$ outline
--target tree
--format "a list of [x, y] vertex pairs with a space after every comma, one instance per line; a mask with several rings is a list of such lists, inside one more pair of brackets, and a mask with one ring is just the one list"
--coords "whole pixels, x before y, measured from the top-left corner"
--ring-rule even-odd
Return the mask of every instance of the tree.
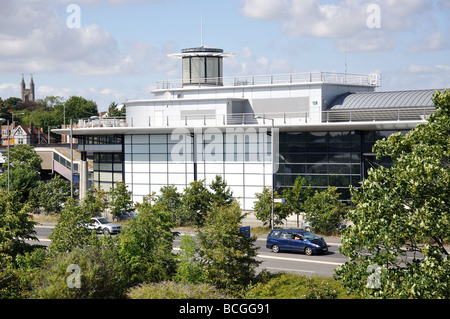
[[298, 176], [295, 181], [293, 187], [291, 188], [284, 189], [282, 193], [283, 197], [286, 201], [283, 209], [286, 209], [289, 215], [294, 213], [298, 215], [305, 210], [304, 204], [307, 199], [312, 195], [312, 187], [310, 186], [306, 188], [305, 187], [306, 180], [302, 177]]
[[0, 190], [0, 268], [6, 262], [10, 261], [12, 257], [21, 252], [26, 245], [25, 240], [36, 240], [34, 228], [36, 223], [32, 221], [28, 206], [21, 203], [15, 193], [2, 190]]
[[34, 207], [37, 208], [42, 207], [45, 213], [50, 214], [59, 214], [63, 208], [63, 204], [71, 194], [70, 185], [69, 183], [58, 175], [56, 175], [48, 182], [40, 181], [37, 186], [31, 190], [30, 195]]
[[415, 129], [404, 135], [398, 133], [376, 143], [374, 149], [379, 159], [388, 156], [392, 159], [393, 164], [391, 168], [380, 168], [369, 171], [368, 178], [363, 181], [361, 193], [352, 187], [354, 209], [349, 212], [349, 218], [354, 225], [346, 229], [342, 237], [341, 253], [349, 257], [349, 261], [336, 271], [336, 276], [348, 289], [365, 297], [388, 298], [450, 298], [450, 259], [444, 245], [450, 236], [450, 150], [450, 90], [442, 92], [436, 91], [432, 97], [437, 111], [429, 117], [428, 123], [419, 125]]
[[183, 226], [186, 222], [182, 207], [182, 195], [177, 192], [177, 188], [173, 185], [165, 186], [160, 189], [161, 195], [155, 199], [155, 204], [165, 208], [164, 209], [169, 212], [172, 213], [174, 222], [176, 226]]
[[[43, 267], [36, 275], [36, 284], [31, 294], [31, 298], [36, 299], [118, 299], [123, 298], [127, 288], [126, 271], [123, 266], [118, 260], [118, 247], [112, 239], [108, 242], [97, 245], [92, 245], [81, 247], [77, 247], [69, 251], [56, 254], [46, 262], [46, 267]], [[79, 275], [79, 279], [74, 278], [76, 274]]]
[[48, 249], [53, 252], [61, 252], [70, 251], [75, 248], [91, 244], [96, 242], [96, 235], [94, 231], [85, 226], [93, 222], [91, 219], [92, 215], [91, 211], [85, 206], [79, 204], [79, 202], [71, 198], [66, 201], [64, 208], [59, 216], [57, 225], [49, 237], [51, 239], [51, 243]]
[[245, 216], [242, 212], [238, 204], [235, 200], [230, 206], [225, 206], [213, 205], [211, 210], [207, 215], [203, 229], [198, 231], [199, 254], [205, 263], [204, 270], [209, 282], [222, 289], [226, 289], [231, 292], [237, 292], [250, 283], [254, 279], [256, 267], [261, 263], [256, 260], [257, 248], [254, 244], [256, 240], [255, 236], [247, 238], [245, 234], [239, 231], [242, 221]]
[[216, 204], [220, 206], [223, 205], [230, 206], [234, 199], [233, 197], [233, 193], [229, 187], [227, 187], [227, 183], [223, 179], [221, 175], [216, 175], [215, 179], [211, 182], [210, 187], [210, 188], [212, 192], [211, 197], [211, 201]]
[[[261, 193], [256, 193], [255, 195], [257, 199], [255, 203], [254, 208], [255, 215], [257, 219], [263, 222], [264, 226], [268, 224], [272, 226], [271, 224], [272, 212], [272, 204], [273, 204], [274, 226], [282, 224], [284, 219], [290, 214], [287, 210], [283, 208], [283, 203], [277, 202], [272, 203], [272, 189], [266, 186]], [[281, 199], [281, 197], [276, 190], [274, 193], [274, 199]]]
[[[27, 144], [21, 145], [16, 145], [10, 148], [10, 169], [23, 168], [33, 170], [40, 172], [41, 168], [41, 164], [42, 160], [38, 154], [37, 154], [32, 146]], [[9, 164], [7, 160], [4, 165], [6, 166]]]
[[207, 280], [206, 275], [203, 269], [203, 264], [202, 260], [198, 256], [198, 246], [194, 238], [187, 233], [181, 240], [180, 250], [176, 257], [178, 262], [177, 269], [174, 279], [175, 281], [180, 282], [187, 284], [191, 283], [192, 284], [205, 283]]
[[106, 191], [99, 187], [92, 185], [91, 189], [86, 192], [85, 196], [82, 201], [83, 207], [92, 215], [89, 217], [97, 216], [101, 214], [107, 206], [107, 202], [108, 200]]
[[[42, 159], [37, 155], [32, 146], [24, 144], [25, 145], [17, 145], [10, 148], [9, 164], [7, 160], [3, 167], [9, 167], [9, 189], [16, 192], [15, 194], [22, 203], [25, 203], [29, 198], [30, 191], [36, 187], [41, 179], [40, 177], [41, 165]], [[6, 173], [0, 175], [0, 188], [8, 189], [8, 174]]]
[[185, 211], [186, 215], [186, 219], [192, 223], [198, 226], [202, 226], [205, 218], [211, 206], [211, 194], [204, 184], [204, 180], [190, 182], [192, 183], [186, 188], [185, 188], [182, 199], [183, 203], [183, 207]]
[[331, 235], [335, 232], [336, 226], [339, 223], [346, 217], [348, 210], [348, 206], [338, 200], [340, 195], [335, 187], [329, 187], [325, 190], [321, 191], [315, 191], [314, 195], [307, 198], [304, 204], [306, 215], [306, 219], [310, 222], [312, 227], [315, 231], [325, 235]]
[[119, 240], [119, 256], [128, 271], [128, 276], [131, 284], [137, 284], [143, 282], [156, 282], [170, 278], [175, 271], [175, 258], [172, 252], [173, 246], [173, 240], [178, 233], [172, 232], [173, 224], [172, 214], [159, 205], [151, 205], [149, 202], [139, 205], [139, 214], [133, 219], [131, 219], [128, 225], [123, 231]]
[[118, 182], [110, 192], [110, 207], [111, 209], [110, 213], [114, 216], [121, 216], [123, 211], [130, 211], [133, 204], [132, 197], [132, 192], [127, 190], [127, 185], [123, 182]]
[[123, 106], [120, 108], [119, 108], [117, 103], [115, 102], [113, 102], [109, 105], [108, 110], [108, 114], [107, 112], [108, 117], [124, 117], [126, 114], [126, 110], [125, 105], [121, 105]]
[[92, 116], [98, 116], [98, 110], [97, 105], [94, 101], [88, 100], [82, 97], [78, 96], [71, 96], [65, 103], [66, 119], [73, 119], [88, 118]]

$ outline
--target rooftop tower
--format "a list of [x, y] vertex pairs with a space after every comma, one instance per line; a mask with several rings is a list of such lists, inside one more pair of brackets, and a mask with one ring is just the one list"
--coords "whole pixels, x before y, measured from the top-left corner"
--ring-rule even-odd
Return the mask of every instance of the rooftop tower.
[[182, 60], [182, 70], [183, 78], [182, 80], [183, 86], [223, 86], [223, 58], [236, 56], [236, 54], [226, 53], [221, 49], [201, 46], [201, 47], [183, 49], [181, 53], [171, 54], [168, 57], [181, 58]]

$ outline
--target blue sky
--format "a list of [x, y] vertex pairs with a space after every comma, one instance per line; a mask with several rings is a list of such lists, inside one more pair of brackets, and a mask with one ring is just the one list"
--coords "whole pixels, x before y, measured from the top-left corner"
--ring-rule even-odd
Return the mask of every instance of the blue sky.
[[[23, 72], [28, 87], [29, 77], [33, 73], [38, 99], [53, 94], [66, 99], [75, 94], [96, 101], [100, 111], [105, 111], [111, 102], [121, 103], [127, 100], [152, 98], [151, 91], [159, 80], [179, 79], [181, 75], [181, 61], [165, 56], [185, 48], [201, 46], [201, 16], [203, 16], [203, 45], [222, 48], [225, 52], [236, 53], [237, 57], [226, 59], [223, 76], [298, 73], [314, 71], [345, 72], [346, 61], [348, 73], [382, 73], [382, 91], [394, 90], [450, 88], [450, 0], [370, 0], [366, 1], [344, 0], [126, 0], [1, 0], [0, 5], [0, 97], [20, 96], [19, 84]], [[68, 10], [70, 4], [75, 4], [80, 11]], [[71, 29], [73, 22], [80, 22]]]

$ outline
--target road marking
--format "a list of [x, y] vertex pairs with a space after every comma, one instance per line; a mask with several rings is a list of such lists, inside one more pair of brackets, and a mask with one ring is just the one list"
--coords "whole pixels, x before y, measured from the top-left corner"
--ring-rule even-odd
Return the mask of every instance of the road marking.
[[270, 256], [266, 255], [258, 255], [259, 258], [282, 260], [289, 261], [302, 262], [313, 263], [322, 264], [339, 266], [345, 264], [343, 263], [333, 262], [317, 260], [309, 259], [308, 260], [306, 259], [290, 258], [286, 257]]

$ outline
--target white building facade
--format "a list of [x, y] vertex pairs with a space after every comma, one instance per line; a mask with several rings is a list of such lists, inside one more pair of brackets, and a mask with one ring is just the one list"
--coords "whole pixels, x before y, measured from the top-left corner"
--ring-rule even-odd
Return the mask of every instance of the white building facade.
[[[144, 196], [159, 192], [162, 186], [175, 185], [180, 192], [194, 180], [204, 180], [208, 186], [217, 174], [223, 177], [244, 210], [252, 210], [256, 197], [265, 187], [273, 187], [280, 191], [292, 186], [296, 176], [303, 176], [312, 187], [321, 188], [335, 186], [342, 191], [343, 199], [348, 199], [349, 185], [359, 186], [367, 171], [367, 160], [375, 160], [370, 148], [376, 140], [396, 131], [410, 130], [424, 121], [433, 110], [430, 91], [380, 93], [375, 91], [381, 84], [381, 76], [376, 74], [355, 75], [320, 72], [296, 74], [223, 78], [222, 59], [231, 56], [221, 50], [202, 47], [184, 50], [175, 56], [182, 59], [183, 71], [181, 80], [158, 82], [151, 100], [126, 101], [126, 119], [81, 120], [73, 133], [79, 140], [79, 151], [94, 156], [94, 182], [107, 189], [123, 179], [131, 191], [135, 202], [141, 202]], [[423, 101], [416, 103], [423, 96]]]

